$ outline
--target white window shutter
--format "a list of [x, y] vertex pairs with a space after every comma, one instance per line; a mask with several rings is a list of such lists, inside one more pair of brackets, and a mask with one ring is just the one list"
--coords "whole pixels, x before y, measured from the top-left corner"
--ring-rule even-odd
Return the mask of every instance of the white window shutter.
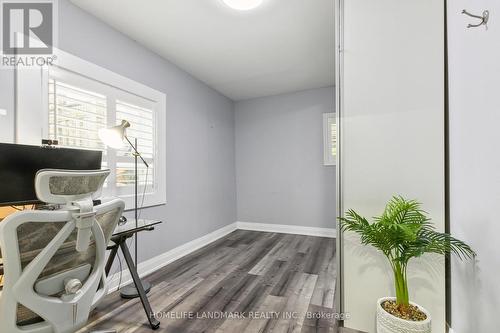
[[324, 113], [323, 116], [323, 126], [324, 148], [324, 166], [331, 166], [336, 165], [337, 145], [337, 136], [336, 113]]

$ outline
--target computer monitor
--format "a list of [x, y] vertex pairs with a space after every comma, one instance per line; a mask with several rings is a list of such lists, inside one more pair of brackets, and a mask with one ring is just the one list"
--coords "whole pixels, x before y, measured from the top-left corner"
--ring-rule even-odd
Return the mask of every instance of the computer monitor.
[[35, 146], [14, 144], [0, 143], [0, 206], [13, 205], [23, 205], [40, 203], [36, 195], [34, 185], [34, 181], [37, 171], [44, 169], [90, 170], [101, 170], [102, 152], [90, 150]]

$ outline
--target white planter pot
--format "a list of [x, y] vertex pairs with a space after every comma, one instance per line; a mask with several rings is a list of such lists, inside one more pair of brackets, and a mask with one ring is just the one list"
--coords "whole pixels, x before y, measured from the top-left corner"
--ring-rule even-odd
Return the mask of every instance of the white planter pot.
[[399, 318], [391, 314], [384, 310], [381, 304], [385, 301], [390, 300], [395, 300], [395, 297], [386, 297], [378, 300], [377, 303], [377, 333], [431, 333], [431, 318], [430, 314], [427, 310], [420, 306], [414, 303], [410, 302], [413, 305], [418, 306], [419, 309], [427, 315], [427, 319], [423, 321], [410, 321]]

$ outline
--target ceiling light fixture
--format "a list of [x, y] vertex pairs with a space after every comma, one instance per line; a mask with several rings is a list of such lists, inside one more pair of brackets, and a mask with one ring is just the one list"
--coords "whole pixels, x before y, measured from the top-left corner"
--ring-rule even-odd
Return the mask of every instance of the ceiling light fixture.
[[222, 0], [226, 5], [234, 9], [239, 10], [249, 10], [254, 9], [261, 5], [263, 2], [263, 0]]

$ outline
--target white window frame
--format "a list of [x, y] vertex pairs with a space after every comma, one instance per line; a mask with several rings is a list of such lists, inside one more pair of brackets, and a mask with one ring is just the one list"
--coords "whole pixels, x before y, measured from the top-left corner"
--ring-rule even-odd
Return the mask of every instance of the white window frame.
[[[155, 118], [154, 150], [154, 191], [147, 189], [143, 207], [147, 207], [166, 204], [166, 95], [161, 92], [63, 51], [54, 48], [55, 61], [53, 66], [58, 67], [65, 71], [72, 72], [104, 86], [113, 87], [115, 91], [119, 90], [116, 98], [131, 103], [130, 96], [134, 95], [153, 102], [153, 110]], [[48, 94], [49, 66], [42, 67], [16, 67], [16, 125], [15, 142], [23, 144], [40, 145], [42, 138], [48, 138], [49, 133], [48, 122]], [[125, 201], [127, 210], [134, 207], [134, 194], [118, 195]], [[116, 193], [105, 193], [104, 196], [117, 196]], [[108, 182], [115, 183], [115, 179], [111, 178]], [[121, 97], [119, 91], [126, 92]], [[32, 110], [41, 110], [36, 113]]]
[[[323, 142], [324, 162], [324, 166], [335, 166], [336, 164], [337, 156], [331, 155], [332, 148], [331, 133], [331, 129], [328, 125], [330, 119], [333, 119], [335, 124], [337, 125], [336, 113], [323, 113]], [[338, 139], [336, 136], [335, 140], [335, 144], [338, 145], [338, 143]], [[337, 145], [337, 151], [339, 150]]]

